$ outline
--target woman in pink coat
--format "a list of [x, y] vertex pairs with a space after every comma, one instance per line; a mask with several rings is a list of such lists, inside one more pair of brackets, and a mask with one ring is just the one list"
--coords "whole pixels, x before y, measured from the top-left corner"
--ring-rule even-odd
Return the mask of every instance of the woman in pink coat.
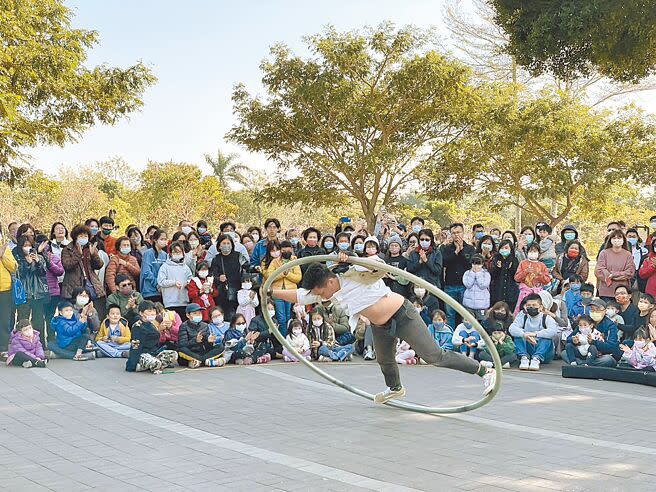
[[656, 241], [652, 241], [648, 248], [649, 248], [649, 257], [645, 259], [640, 269], [639, 274], [640, 278], [647, 280], [645, 291], [645, 293], [652, 295], [656, 298]]
[[624, 286], [630, 290], [635, 274], [635, 265], [633, 257], [629, 250], [627, 240], [624, 234], [621, 230], [616, 230], [609, 234], [604, 250], [599, 254], [595, 271], [595, 275], [598, 280], [598, 296], [605, 300], [614, 300], [615, 289], [620, 286]]

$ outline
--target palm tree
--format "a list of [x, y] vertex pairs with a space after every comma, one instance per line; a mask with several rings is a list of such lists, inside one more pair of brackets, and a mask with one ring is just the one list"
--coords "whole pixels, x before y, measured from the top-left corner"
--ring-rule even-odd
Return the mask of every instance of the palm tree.
[[216, 176], [224, 188], [229, 188], [228, 182], [232, 182], [244, 185], [248, 184], [248, 179], [245, 174], [251, 171], [250, 167], [238, 162], [239, 157], [237, 153], [225, 154], [219, 148], [214, 158], [209, 154], [205, 154], [205, 160], [212, 168], [214, 176]]

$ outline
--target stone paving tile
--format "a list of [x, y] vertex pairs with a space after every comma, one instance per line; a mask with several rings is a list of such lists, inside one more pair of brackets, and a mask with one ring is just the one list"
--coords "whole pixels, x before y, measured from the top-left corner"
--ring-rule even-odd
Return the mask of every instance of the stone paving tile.
[[[269, 364], [266, 368], [293, 378], [281, 379], [246, 368], [231, 367], [219, 370], [184, 371], [159, 376], [125, 373], [121, 364], [105, 359], [82, 366], [68, 361], [54, 361], [50, 368], [63, 378], [124, 405], [219, 436], [290, 457], [285, 465], [208, 444], [120, 414], [69, 394], [26, 370], [0, 367], [0, 428], [10, 435], [0, 446], [0, 487], [10, 490], [83, 490], [88, 487], [100, 490], [311, 490], [366, 490], [352, 484], [314, 475], [293, 466], [298, 457], [334, 469], [333, 476], [363, 477], [422, 490], [649, 490], [654, 480], [653, 455], [584, 444], [578, 441], [494, 427], [493, 422], [505, 422], [619, 443], [626, 442], [625, 427], [617, 422], [637, 422], [650, 412], [656, 397], [649, 388], [615, 383], [561, 379], [555, 365], [536, 375], [512, 371], [499, 398], [473, 415], [483, 420], [471, 421], [406, 413], [379, 407], [326, 385], [304, 367], [291, 364]], [[478, 399], [481, 387], [468, 376], [433, 368], [401, 368], [411, 398], [421, 402], [447, 404]], [[382, 385], [378, 367], [374, 364], [326, 365], [334, 375], [374, 392]], [[632, 444], [655, 449], [656, 430], [648, 427]], [[595, 415], [595, 435], [571, 422], [583, 415]], [[289, 423], [296, 429], [311, 428], [291, 436], [284, 431]], [[630, 400], [632, 394], [646, 399]], [[590, 388], [603, 393], [585, 392]]]

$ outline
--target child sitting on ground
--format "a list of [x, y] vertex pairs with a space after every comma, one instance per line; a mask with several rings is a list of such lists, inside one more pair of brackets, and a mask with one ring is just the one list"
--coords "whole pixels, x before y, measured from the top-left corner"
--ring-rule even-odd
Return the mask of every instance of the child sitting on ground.
[[32, 328], [30, 320], [22, 319], [17, 322], [15, 329], [12, 332], [8, 352], [7, 365], [17, 366], [26, 368], [37, 367], [45, 368], [47, 362], [40, 339], [40, 333]]
[[592, 342], [595, 340], [604, 340], [600, 332], [596, 330], [594, 322], [590, 316], [586, 315], [582, 315], [579, 319], [577, 328], [571, 336], [571, 341], [565, 345], [565, 350], [571, 365], [578, 365], [580, 361], [585, 364], [598, 358], [599, 354], [597, 347]]
[[521, 308], [523, 299], [533, 293], [539, 293], [544, 287], [550, 283], [551, 279], [548, 269], [543, 262], [538, 261], [540, 253], [540, 248], [536, 243], [532, 243], [528, 248], [527, 259], [521, 262], [514, 277], [520, 288], [520, 292], [516, 306], [513, 314], [517, 316]]
[[161, 347], [167, 350], [173, 350], [177, 351], [179, 336], [179, 330], [182, 324], [182, 321], [178, 313], [172, 310], [166, 310], [162, 303], [155, 303], [154, 305], [157, 313], [156, 318], [153, 323], [160, 333], [160, 347]]
[[453, 331], [446, 323], [446, 315], [442, 310], [436, 309], [433, 314], [433, 322], [427, 327], [437, 345], [444, 350], [453, 350], [454, 348], [452, 341], [453, 335]]
[[248, 358], [247, 362], [242, 358], [247, 355], [251, 355], [254, 349], [252, 344], [246, 347], [247, 343], [244, 337], [244, 333], [246, 329], [246, 320], [242, 314], [234, 314], [228, 328], [225, 332], [222, 340], [225, 348], [224, 357], [227, 363], [237, 363], [237, 354], [241, 355], [240, 364], [245, 364], [247, 365], [252, 363], [252, 359]]
[[129, 353], [130, 347], [131, 332], [125, 319], [121, 315], [121, 311], [119, 305], [110, 305], [108, 308], [108, 313], [107, 317], [100, 325], [99, 331], [96, 337], [96, 345], [102, 354], [108, 357], [115, 358], [127, 358]]
[[398, 364], [407, 365], [412, 365], [417, 364], [416, 354], [415, 351], [411, 349], [410, 345], [406, 342], [398, 339], [395, 359]]
[[140, 320], [133, 325], [131, 332], [131, 346], [130, 351], [126, 365], [126, 371], [131, 372], [136, 372], [149, 371], [154, 374], [161, 374], [163, 369], [172, 365], [178, 360], [178, 353], [175, 351], [162, 349], [159, 344], [160, 338], [160, 333], [155, 325], [157, 314], [155, 305], [152, 301], [144, 300], [139, 305]]
[[[291, 320], [286, 339], [300, 354], [310, 360], [310, 344], [309, 340], [305, 334], [303, 325], [300, 320], [294, 319], [296, 320]], [[284, 347], [283, 352], [284, 360], [287, 362], [298, 362], [297, 358]]]
[[94, 345], [89, 346], [90, 342], [87, 320], [87, 314], [92, 308], [90, 303], [85, 305], [78, 318], [71, 303], [67, 301], [61, 301], [58, 305], [55, 315], [52, 319], [51, 326], [56, 333], [56, 343], [52, 344], [51, 349], [58, 357], [63, 358], [72, 359], [76, 361], [85, 361], [95, 357], [92, 351], [89, 357], [83, 355], [83, 352], [92, 350]]
[[[222, 308], [218, 306], [217, 305], [209, 311], [210, 321], [208, 325], [211, 334], [214, 334], [219, 341], [223, 340], [225, 334], [229, 327], [229, 323], [226, 322], [224, 318], [224, 313]], [[228, 360], [226, 357], [226, 361]]]
[[[619, 313], [621, 312], [621, 308], [619, 304], [615, 301], [607, 302], [606, 316], [618, 326], [625, 324], [623, 317]], [[618, 332], [618, 337], [621, 337], [622, 334]]]
[[475, 329], [472, 324], [464, 320], [455, 330], [452, 339], [452, 344], [454, 345], [454, 349], [457, 350], [471, 358], [474, 359], [482, 341], [479, 333]]
[[311, 325], [308, 330], [308, 336], [310, 343], [312, 359], [322, 362], [341, 361], [352, 360], [353, 344], [345, 346], [340, 346], [336, 343], [334, 330], [330, 324], [325, 321], [322, 313], [315, 308], [311, 314]]
[[649, 328], [643, 327], [635, 331], [633, 344], [632, 348], [624, 344], [620, 344], [620, 349], [624, 352], [621, 360], [621, 364], [630, 366], [636, 369], [647, 369], [652, 371], [656, 370], [656, 347], [650, 333]]
[[241, 288], [237, 293], [238, 306], [236, 312], [243, 315], [246, 321], [247, 328], [249, 327], [252, 320], [256, 315], [256, 309], [259, 305], [259, 301], [257, 293], [253, 288], [252, 279], [251, 275], [247, 274], [243, 274]]

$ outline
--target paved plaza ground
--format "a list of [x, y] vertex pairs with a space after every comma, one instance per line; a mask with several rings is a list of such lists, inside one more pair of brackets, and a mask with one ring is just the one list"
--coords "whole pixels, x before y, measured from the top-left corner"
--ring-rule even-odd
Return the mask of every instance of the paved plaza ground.
[[[301, 364], [272, 363], [261, 366], [193, 370], [177, 369], [161, 375], [125, 373], [124, 361], [103, 359], [86, 362], [53, 360], [47, 370], [0, 367], [0, 429], [0, 489], [9, 491], [148, 490], [340, 491], [559, 490], [582, 491], [656, 490], [656, 431], [653, 424], [656, 395], [654, 388], [610, 382], [562, 379], [557, 363], [536, 374], [505, 370], [504, 386], [497, 399], [481, 410], [453, 417], [426, 416], [378, 406], [322, 381]], [[480, 379], [448, 370], [416, 366], [401, 369], [410, 401], [439, 405], [453, 405], [480, 398]], [[337, 376], [372, 392], [381, 389], [382, 379], [376, 363], [354, 362], [346, 364], [322, 364]]]

